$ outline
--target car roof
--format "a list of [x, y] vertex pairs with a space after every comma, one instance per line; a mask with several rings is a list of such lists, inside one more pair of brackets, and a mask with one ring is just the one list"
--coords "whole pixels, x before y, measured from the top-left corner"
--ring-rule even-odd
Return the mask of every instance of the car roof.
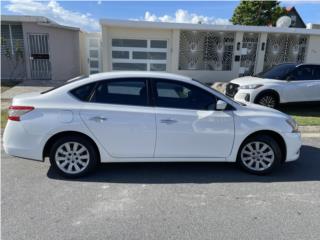
[[68, 91], [74, 88], [87, 84], [98, 81], [109, 80], [120, 78], [157, 78], [169, 80], [174, 80], [186, 82], [196, 84], [196, 82], [192, 78], [176, 74], [169, 73], [165, 72], [158, 72], [138, 71], [118, 71], [114, 72], [106, 72], [94, 74], [87, 76], [82, 76], [71, 79], [62, 85], [55, 88], [49, 90], [44, 93], [62, 91]]
[[140, 71], [116, 71], [114, 72], [106, 72], [94, 74], [89, 76], [88, 78], [92, 81], [101, 80], [105, 80], [113, 78], [132, 78], [136, 77], [151, 78], [162, 78], [175, 80], [186, 81], [188, 82], [193, 80], [189, 77], [183, 76], [176, 74], [164, 72], [160, 72]]

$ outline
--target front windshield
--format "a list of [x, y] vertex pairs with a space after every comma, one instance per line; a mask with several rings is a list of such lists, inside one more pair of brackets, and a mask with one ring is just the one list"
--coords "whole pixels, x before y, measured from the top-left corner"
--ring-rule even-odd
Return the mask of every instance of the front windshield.
[[288, 74], [288, 73], [292, 71], [296, 66], [295, 64], [282, 64], [280, 65], [274, 66], [256, 75], [257, 77], [264, 78], [282, 80], [286, 80], [284, 79]]

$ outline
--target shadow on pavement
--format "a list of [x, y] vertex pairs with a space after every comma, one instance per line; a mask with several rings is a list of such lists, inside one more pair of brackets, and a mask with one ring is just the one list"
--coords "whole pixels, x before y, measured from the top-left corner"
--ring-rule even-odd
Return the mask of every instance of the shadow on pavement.
[[[301, 148], [301, 156], [299, 160], [291, 163], [286, 164], [271, 174], [264, 176], [258, 176], [247, 173], [238, 168], [236, 164], [232, 163], [109, 163], [101, 164], [94, 173], [89, 176], [77, 179], [67, 180], [70, 181], [93, 182], [126, 183], [163, 184], [186, 183], [203, 183], [248, 182], [279, 182], [302, 181], [320, 181], [320, 149], [305, 145]], [[50, 178], [60, 180], [66, 180], [57, 174], [51, 166], [46, 176]]]

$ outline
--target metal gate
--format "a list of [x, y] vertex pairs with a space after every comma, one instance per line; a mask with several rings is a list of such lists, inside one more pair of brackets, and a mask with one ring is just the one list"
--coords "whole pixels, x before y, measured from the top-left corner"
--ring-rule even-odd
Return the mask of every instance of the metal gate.
[[241, 54], [240, 69], [239, 76], [253, 75], [254, 73], [255, 66], [256, 60], [257, 47], [259, 38], [259, 34], [257, 33], [244, 33], [243, 38], [241, 50]]
[[48, 38], [48, 34], [29, 34], [29, 45], [30, 55], [29, 60], [30, 58], [31, 78], [33, 79], [40, 80], [50, 80], [51, 78], [51, 68], [49, 50]]
[[303, 63], [304, 61], [306, 50], [307, 45], [308, 37], [304, 35], [290, 34], [268, 34], [266, 50], [264, 62], [264, 70], [278, 64], [283, 63], [289, 62], [296, 63]]

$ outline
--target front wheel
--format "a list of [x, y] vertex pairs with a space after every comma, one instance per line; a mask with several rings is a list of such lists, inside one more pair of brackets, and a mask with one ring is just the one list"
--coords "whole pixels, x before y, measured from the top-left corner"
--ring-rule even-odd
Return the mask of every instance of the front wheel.
[[249, 139], [244, 142], [240, 148], [238, 155], [238, 162], [243, 169], [249, 172], [260, 175], [264, 174], [269, 173], [278, 166], [281, 160], [281, 151], [277, 142], [272, 138], [268, 136], [257, 136]]
[[260, 105], [272, 108], [276, 108], [278, 105], [279, 104], [278, 99], [276, 95], [272, 93], [266, 93], [262, 95], [257, 98], [255, 102]]
[[59, 174], [65, 177], [72, 178], [83, 176], [87, 174], [93, 170], [96, 166], [98, 162], [98, 158], [97, 153], [91, 142], [84, 138], [76, 136], [70, 136], [58, 139], [53, 145], [50, 152], [50, 162], [53, 167], [57, 170]]

